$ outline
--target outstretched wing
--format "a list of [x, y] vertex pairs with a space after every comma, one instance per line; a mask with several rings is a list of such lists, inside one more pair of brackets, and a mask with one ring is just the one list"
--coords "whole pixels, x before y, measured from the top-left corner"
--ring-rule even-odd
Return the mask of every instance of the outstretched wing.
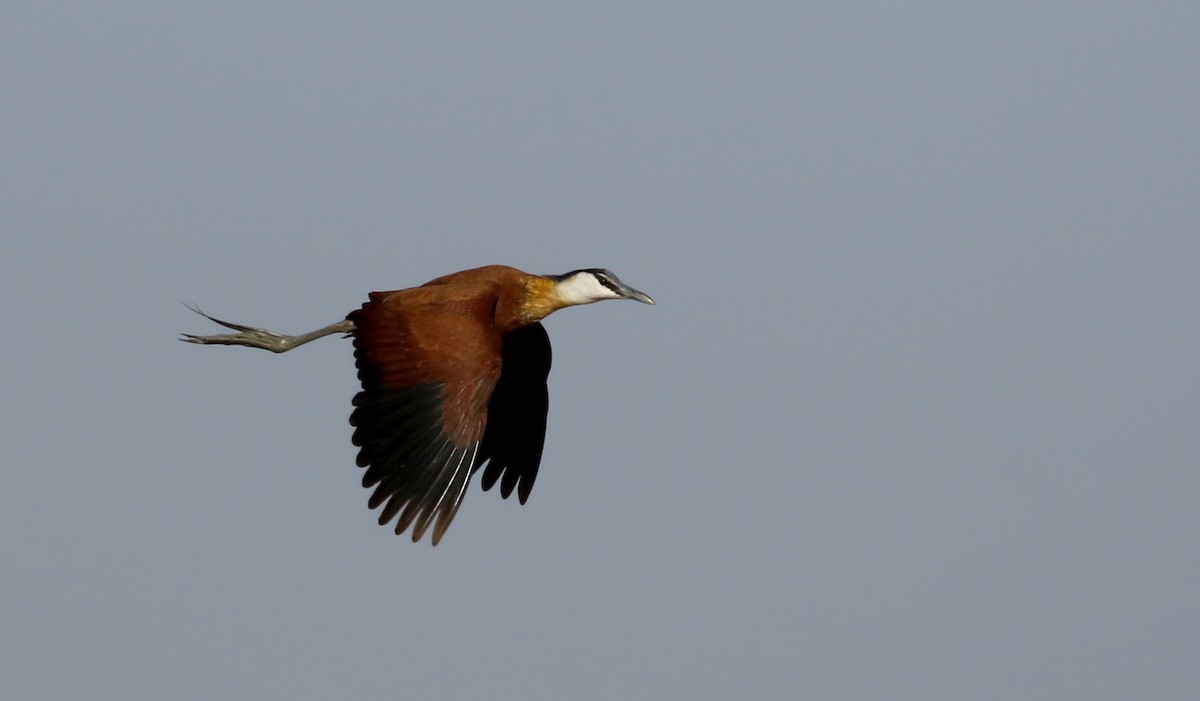
[[551, 364], [551, 347], [547, 333], [540, 322], [512, 331], [504, 337], [502, 371], [488, 404], [488, 421], [478, 455], [479, 464], [489, 460], [481, 481], [484, 490], [489, 490], [499, 479], [501, 495], [507, 499], [515, 487], [522, 505], [528, 498], [538, 471], [544, 443], [548, 406], [547, 379]]
[[501, 375], [502, 339], [491, 321], [497, 295], [493, 285], [454, 286], [426, 287], [387, 293], [371, 293], [370, 301], [347, 317], [354, 323], [355, 357], [363, 390], [356, 395], [350, 422], [355, 427], [353, 441], [360, 449], [356, 463], [366, 469], [362, 485], [376, 488], [368, 503], [371, 509], [383, 506], [378, 520], [382, 526], [398, 516], [394, 532], [401, 534], [411, 525], [413, 542], [418, 541], [433, 522], [432, 542], [436, 546], [458, 510], [471, 475], [478, 464], [488, 418], [488, 402]]

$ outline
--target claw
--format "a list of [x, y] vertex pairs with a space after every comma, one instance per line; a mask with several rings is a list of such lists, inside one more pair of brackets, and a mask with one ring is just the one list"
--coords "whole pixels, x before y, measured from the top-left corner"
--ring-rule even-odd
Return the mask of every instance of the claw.
[[276, 353], [282, 353], [321, 337], [336, 333], [349, 334], [354, 328], [353, 323], [348, 320], [343, 320], [318, 330], [297, 336], [282, 334], [265, 329], [238, 324], [213, 317], [205, 313], [195, 306], [184, 303], [187, 308], [215, 323], [238, 332], [230, 334], [198, 335], [183, 333], [179, 340], [196, 344], [236, 345], [267, 350]]
[[179, 340], [186, 342], [199, 344], [239, 345], [270, 350], [277, 353], [288, 349], [294, 342], [294, 338], [267, 330], [229, 322], [206, 314], [197, 307], [184, 303], [187, 308], [196, 313], [215, 323], [238, 332], [233, 334], [198, 335], [183, 333]]
[[234, 330], [245, 332], [255, 331], [259, 329], [225, 321], [209, 315], [205, 313], [197, 307], [183, 302], [185, 307], [215, 323]]

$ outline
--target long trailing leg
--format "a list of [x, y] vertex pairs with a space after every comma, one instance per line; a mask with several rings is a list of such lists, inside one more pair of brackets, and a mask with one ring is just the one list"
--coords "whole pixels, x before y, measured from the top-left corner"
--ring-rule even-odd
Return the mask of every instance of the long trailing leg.
[[229, 322], [207, 315], [198, 308], [185, 304], [189, 309], [213, 322], [238, 332], [231, 334], [202, 335], [182, 334], [181, 340], [190, 343], [220, 345], [236, 345], [263, 349], [278, 353], [282, 353], [319, 338], [338, 333], [348, 334], [353, 332], [355, 328], [353, 321], [346, 319], [314, 331], [296, 336], [291, 336], [274, 332], [264, 329], [246, 326]]

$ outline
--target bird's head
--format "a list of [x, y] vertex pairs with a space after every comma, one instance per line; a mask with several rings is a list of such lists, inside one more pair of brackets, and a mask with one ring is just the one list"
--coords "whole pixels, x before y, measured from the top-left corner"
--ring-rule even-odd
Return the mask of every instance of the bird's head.
[[611, 299], [628, 299], [652, 305], [654, 301], [648, 295], [621, 282], [616, 275], [605, 269], [594, 268], [577, 270], [561, 275], [550, 277], [554, 282], [553, 294], [559, 306], [564, 307], [591, 303]]

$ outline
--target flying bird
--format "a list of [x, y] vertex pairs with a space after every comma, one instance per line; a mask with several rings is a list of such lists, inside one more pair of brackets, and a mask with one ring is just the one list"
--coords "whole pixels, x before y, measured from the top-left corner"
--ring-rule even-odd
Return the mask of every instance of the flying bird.
[[354, 398], [350, 420], [365, 488], [375, 488], [367, 504], [372, 509], [382, 506], [378, 521], [385, 526], [395, 518], [396, 535], [412, 527], [411, 539], [417, 543], [432, 524], [432, 545], [437, 545], [459, 509], [472, 474], [486, 464], [482, 478], [484, 491], [499, 482], [501, 495], [507, 499], [515, 489], [522, 504], [528, 499], [541, 462], [548, 408], [547, 379], [551, 363], [550, 339], [540, 321], [557, 309], [611, 299], [627, 299], [653, 305], [653, 300], [604, 269], [580, 269], [561, 275], [532, 275], [507, 266], [488, 266], [445, 275], [416, 288], [369, 293], [369, 300], [342, 320], [312, 332], [291, 336], [216, 319], [191, 306], [191, 310], [236, 333], [209, 335], [183, 334], [181, 340], [197, 344], [246, 346], [282, 353], [334, 333], [352, 337], [361, 390]]

